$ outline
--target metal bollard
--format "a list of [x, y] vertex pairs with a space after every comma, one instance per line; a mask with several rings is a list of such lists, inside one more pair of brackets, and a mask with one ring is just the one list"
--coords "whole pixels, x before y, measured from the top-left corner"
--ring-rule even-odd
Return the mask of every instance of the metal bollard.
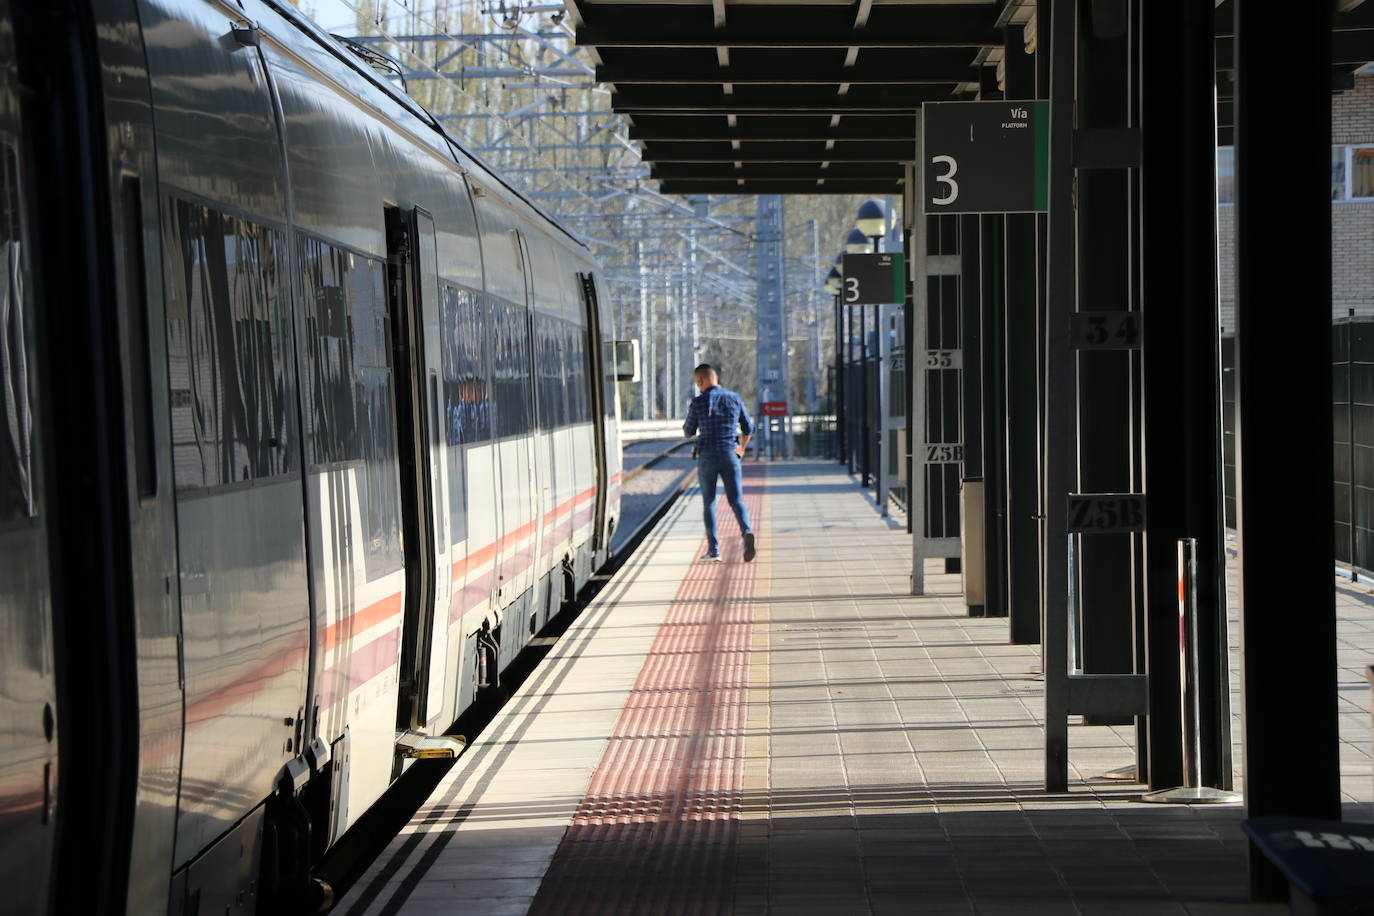
[[1200, 673], [1197, 611], [1197, 539], [1185, 538], [1177, 541], [1179, 628], [1179, 663], [1183, 772], [1184, 786], [1147, 793], [1140, 798], [1143, 802], [1193, 804], [1223, 804], [1238, 803], [1243, 799], [1239, 793], [1202, 785], [1201, 768], [1201, 715], [1199, 689]]
[[1081, 617], [1082, 609], [1079, 591], [1078, 547], [1080, 542], [1076, 533], [1068, 533], [1067, 538], [1067, 548], [1066, 552], [1068, 567], [1067, 578], [1068, 590], [1067, 605], [1068, 615], [1067, 619], [1069, 644], [1068, 648], [1069, 660], [1069, 673], [1074, 676], [1083, 674], [1082, 657]]

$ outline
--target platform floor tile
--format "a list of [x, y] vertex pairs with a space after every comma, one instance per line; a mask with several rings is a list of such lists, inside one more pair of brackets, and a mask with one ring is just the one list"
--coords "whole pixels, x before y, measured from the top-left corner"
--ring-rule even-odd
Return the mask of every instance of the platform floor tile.
[[[1005, 620], [967, 617], [958, 581], [936, 560], [926, 565], [927, 596], [908, 596], [910, 542], [899, 521], [880, 518], [870, 500], [834, 465], [799, 462], [750, 467], [745, 486], [761, 542], [758, 561], [745, 567], [722, 500], [725, 564], [697, 564], [703, 546], [699, 497], [692, 490], [569, 631], [340, 907], [348, 913], [503, 913], [974, 914], [1075, 914], [1081, 916], [1280, 914], [1286, 907], [1245, 902], [1245, 850], [1239, 807], [1171, 807], [1140, 804], [1141, 787], [1101, 778], [1135, 760], [1132, 728], [1072, 725], [1069, 793], [1041, 791], [1043, 726], [1038, 649], [1007, 644]], [[1343, 788], [1351, 816], [1371, 814], [1369, 699], [1362, 672], [1374, 652], [1374, 589], [1344, 582], [1339, 588]]]

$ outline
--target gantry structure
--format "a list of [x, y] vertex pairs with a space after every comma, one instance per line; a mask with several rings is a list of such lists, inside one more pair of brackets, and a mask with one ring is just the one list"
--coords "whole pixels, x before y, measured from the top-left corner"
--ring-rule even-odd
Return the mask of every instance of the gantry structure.
[[[589, 51], [577, 48], [575, 31], [561, 3], [525, 3], [508, 0], [318, 0], [301, 4], [378, 71], [397, 82], [510, 185], [585, 242], [597, 254], [614, 307], [619, 337], [641, 339], [644, 357], [642, 381], [621, 391], [626, 414], [642, 418], [681, 416], [692, 393], [690, 367], [703, 360], [721, 363], [732, 384], [752, 399], [762, 396], [760, 363], [771, 363], [769, 398], [791, 401], [798, 413], [822, 409], [826, 394], [825, 371], [835, 338], [829, 298], [821, 289], [853, 200], [791, 198], [769, 211], [762, 235], [755, 197], [723, 193], [663, 194], [643, 157], [644, 151], [626, 118], [613, 110]], [[769, 302], [761, 328], [759, 301]]]

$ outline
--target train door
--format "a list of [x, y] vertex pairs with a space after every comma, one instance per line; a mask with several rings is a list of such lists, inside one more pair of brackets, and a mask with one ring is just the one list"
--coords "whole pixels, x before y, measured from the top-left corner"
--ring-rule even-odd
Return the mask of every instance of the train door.
[[428, 408], [428, 419], [432, 517], [435, 533], [436, 571], [431, 615], [427, 676], [422, 707], [422, 723], [431, 727], [440, 720], [445, 698], [444, 681], [448, 666], [448, 610], [452, 589], [449, 550], [452, 541], [445, 495], [448, 491], [446, 450], [449, 446], [443, 433], [442, 355], [439, 282], [436, 234], [432, 215], [417, 207], [414, 212], [417, 247], [415, 263], [422, 318], [425, 383], [424, 395]]
[[582, 312], [586, 318], [586, 350], [588, 378], [587, 382], [591, 400], [594, 446], [596, 460], [594, 522], [592, 541], [593, 554], [607, 549], [606, 518], [608, 490], [608, 475], [605, 394], [601, 381], [604, 377], [601, 340], [600, 316], [594, 278], [591, 273], [578, 273]]
[[[543, 446], [545, 433], [539, 422], [541, 412], [539, 403], [538, 368], [536, 364], [537, 342], [535, 323], [536, 295], [533, 264], [528, 241], [520, 231], [516, 230], [527, 293], [525, 314], [526, 356], [525, 376], [528, 381], [528, 433], [523, 444], [527, 468], [524, 478], [529, 494], [528, 500], [533, 526], [531, 533], [530, 550], [529, 586], [535, 589], [532, 599], [536, 608], [544, 596], [538, 591], [544, 570], [542, 559], [547, 531], [545, 514], [552, 506], [547, 484], [549, 477], [547, 463], [539, 459], [547, 447]], [[528, 639], [528, 624], [522, 620], [522, 631]]]
[[[62, 912], [93, 908], [136, 911], [166, 907], [172, 859], [182, 714], [174, 540], [156, 236], [158, 211], [147, 82], [141, 44], [110, 24], [126, 25], [127, 10], [106, 7], [55, 17], [42, 5], [0, 1], [0, 431], [0, 664], [0, 868], [6, 912]], [[54, 69], [52, 57], [86, 34], [101, 37]], [[52, 882], [52, 876], [78, 873], [82, 880]]]
[[528, 293], [527, 323], [529, 338], [529, 373], [532, 409], [528, 445], [534, 526], [532, 552], [533, 605], [523, 623], [526, 638], [537, 629], [539, 616], [547, 604], [547, 583], [543, 576], [550, 566], [545, 556], [555, 539], [553, 528], [556, 515], [556, 491], [553, 487], [555, 471], [551, 464], [552, 436], [556, 424], [551, 421], [551, 404], [541, 379], [550, 372], [546, 362], [557, 359], [556, 352], [551, 350], [548, 314], [541, 315], [539, 305], [547, 305], [548, 292], [540, 287], [535, 257], [546, 258], [550, 255], [546, 247], [537, 247], [522, 233], [518, 233]]
[[[533, 568], [537, 558], [539, 525], [532, 441], [535, 428], [530, 319], [532, 284], [525, 246], [518, 230], [510, 230], [509, 239], [514, 248], [515, 262], [521, 275], [524, 294], [520, 302], [497, 303], [495, 310], [498, 345], [497, 385], [499, 397], [498, 417], [503, 433], [500, 448], [500, 482], [502, 493], [502, 534], [499, 559], [498, 588], [501, 607], [508, 608], [533, 584]], [[513, 634], [502, 638], [503, 663], [519, 640]]]
[[[24, 177], [20, 173], [20, 127], [17, 116], [18, 91], [12, 66], [0, 67], [0, 249], [4, 275], [0, 279], [0, 632], [0, 671], [3, 675], [0, 704], [0, 798], [5, 799], [0, 824], [0, 875], [7, 889], [7, 903], [17, 912], [47, 912], [54, 851], [57, 765], [56, 696], [52, 594], [47, 555], [49, 513], [42, 472], [37, 383], [39, 351], [35, 347], [34, 309], [27, 280], [30, 250], [23, 212]], [[14, 60], [8, 3], [0, 4], [0, 62]]]
[[[436, 558], [448, 545], [438, 500], [443, 492], [442, 461], [437, 460], [439, 394], [438, 375], [441, 358], [437, 333], [425, 334], [425, 328], [438, 329], [437, 262], [433, 218], [421, 209], [402, 210], [391, 206], [386, 213], [388, 248], [388, 294], [392, 325], [395, 368], [398, 454], [402, 497], [402, 524], [406, 577], [397, 726], [402, 729], [424, 726], [434, 710], [427, 701], [431, 688], [430, 670], [446, 668], [446, 614], [435, 609], [447, 607], [448, 577], [436, 575]], [[442, 703], [442, 689], [435, 689], [437, 703]]]

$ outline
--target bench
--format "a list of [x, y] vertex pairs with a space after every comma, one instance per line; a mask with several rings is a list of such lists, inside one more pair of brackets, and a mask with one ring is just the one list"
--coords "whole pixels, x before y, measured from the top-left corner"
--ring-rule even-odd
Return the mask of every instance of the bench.
[[[1242, 826], [1257, 848], [1280, 869], [1290, 883], [1292, 913], [1301, 915], [1374, 913], [1374, 824], [1270, 816], [1246, 820]], [[1374, 666], [1367, 666], [1366, 677], [1374, 689]], [[1371, 718], [1374, 722], [1374, 697], [1371, 693]]]
[[1291, 884], [1291, 912], [1303, 916], [1374, 913], [1374, 824], [1270, 816], [1245, 820], [1243, 827], [1258, 849], [1281, 870]]

